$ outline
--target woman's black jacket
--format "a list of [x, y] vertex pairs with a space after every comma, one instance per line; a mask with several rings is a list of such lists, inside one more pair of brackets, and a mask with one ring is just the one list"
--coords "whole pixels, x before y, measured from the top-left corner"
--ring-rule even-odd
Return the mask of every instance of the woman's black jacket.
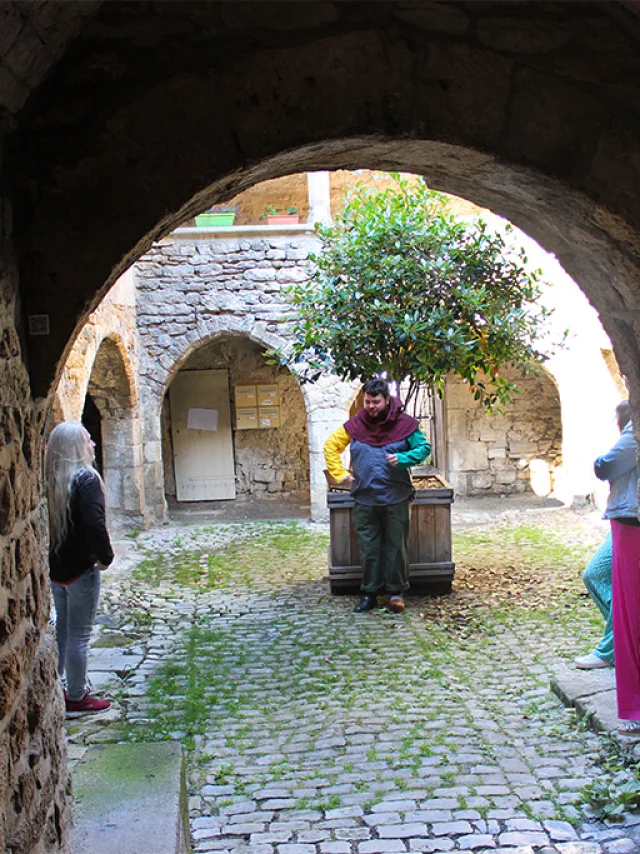
[[49, 553], [50, 577], [52, 581], [65, 584], [72, 581], [94, 566], [97, 561], [106, 566], [112, 563], [114, 555], [106, 525], [104, 491], [99, 476], [93, 471], [87, 469], [80, 472], [73, 481], [71, 488], [68, 531], [64, 540], [57, 550], [50, 548]]

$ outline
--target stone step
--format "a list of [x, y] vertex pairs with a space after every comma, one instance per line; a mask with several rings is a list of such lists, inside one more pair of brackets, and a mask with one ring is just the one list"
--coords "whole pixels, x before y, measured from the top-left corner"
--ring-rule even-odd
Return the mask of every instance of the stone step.
[[619, 723], [617, 712], [615, 682], [615, 673], [613, 668], [608, 668], [589, 670], [581, 670], [568, 668], [560, 669], [550, 681], [551, 689], [566, 706], [574, 708], [581, 715], [587, 717], [593, 729], [600, 732], [610, 733], [614, 738], [618, 737], [617, 727]]
[[183, 754], [181, 746], [174, 742], [153, 743], [109, 744], [90, 747], [71, 771], [75, 806], [70, 851], [96, 854], [184, 854], [189, 851]]

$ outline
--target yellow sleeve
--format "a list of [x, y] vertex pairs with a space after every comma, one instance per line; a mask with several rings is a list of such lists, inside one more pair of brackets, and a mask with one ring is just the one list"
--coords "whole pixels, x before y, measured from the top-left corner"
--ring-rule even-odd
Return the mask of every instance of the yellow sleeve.
[[330, 475], [338, 482], [340, 482], [350, 475], [344, 467], [341, 460], [340, 455], [348, 446], [350, 442], [350, 436], [342, 425], [329, 436], [324, 445], [324, 453], [327, 469]]

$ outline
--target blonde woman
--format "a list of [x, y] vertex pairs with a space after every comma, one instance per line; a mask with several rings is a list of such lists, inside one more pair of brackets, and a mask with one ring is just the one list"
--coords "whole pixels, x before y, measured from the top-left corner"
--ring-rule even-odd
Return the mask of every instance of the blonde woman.
[[56, 613], [56, 629], [59, 657], [59, 674], [66, 679], [65, 703], [68, 718], [99, 712], [109, 709], [110, 703], [92, 696], [88, 693], [86, 676], [89, 640], [95, 621], [100, 591], [100, 572], [112, 563], [114, 556], [105, 522], [105, 502], [103, 481], [93, 465], [95, 444], [81, 422], [64, 422], [54, 429], [49, 438], [45, 461], [50, 537], [49, 560], [51, 584]]

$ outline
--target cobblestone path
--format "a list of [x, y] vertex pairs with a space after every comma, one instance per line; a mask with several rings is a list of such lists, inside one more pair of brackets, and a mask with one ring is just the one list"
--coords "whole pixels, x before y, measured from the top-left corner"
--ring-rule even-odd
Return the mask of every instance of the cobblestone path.
[[[534, 617], [511, 619], [501, 610], [470, 631], [453, 632], [424, 615], [421, 600], [411, 600], [405, 616], [380, 611], [354, 616], [352, 597], [331, 597], [326, 580], [326, 559], [322, 551], [314, 564], [310, 559], [302, 582], [280, 574], [277, 566], [251, 566], [249, 576], [219, 590], [200, 590], [166, 581], [130, 581], [130, 568], [136, 556], [105, 585], [101, 631], [134, 638], [126, 649], [107, 648], [106, 655], [121, 655], [116, 701], [105, 719], [86, 719], [69, 726], [71, 759], [80, 757], [85, 745], [110, 739], [179, 737], [187, 747], [191, 839], [194, 851], [252, 852], [259, 854], [361, 854], [532, 849], [565, 854], [627, 854], [636, 850], [636, 817], [628, 814], [622, 826], [608, 826], [589, 818], [578, 792], [599, 773], [596, 761], [603, 738], [581, 726], [549, 691], [549, 678], [563, 655], [582, 650], [569, 630], [560, 626], [552, 638], [549, 620]], [[258, 537], [259, 527], [249, 530], [227, 525], [197, 539], [205, 557], [235, 537]], [[155, 535], [154, 548], [177, 554], [184, 546], [174, 531]]]

